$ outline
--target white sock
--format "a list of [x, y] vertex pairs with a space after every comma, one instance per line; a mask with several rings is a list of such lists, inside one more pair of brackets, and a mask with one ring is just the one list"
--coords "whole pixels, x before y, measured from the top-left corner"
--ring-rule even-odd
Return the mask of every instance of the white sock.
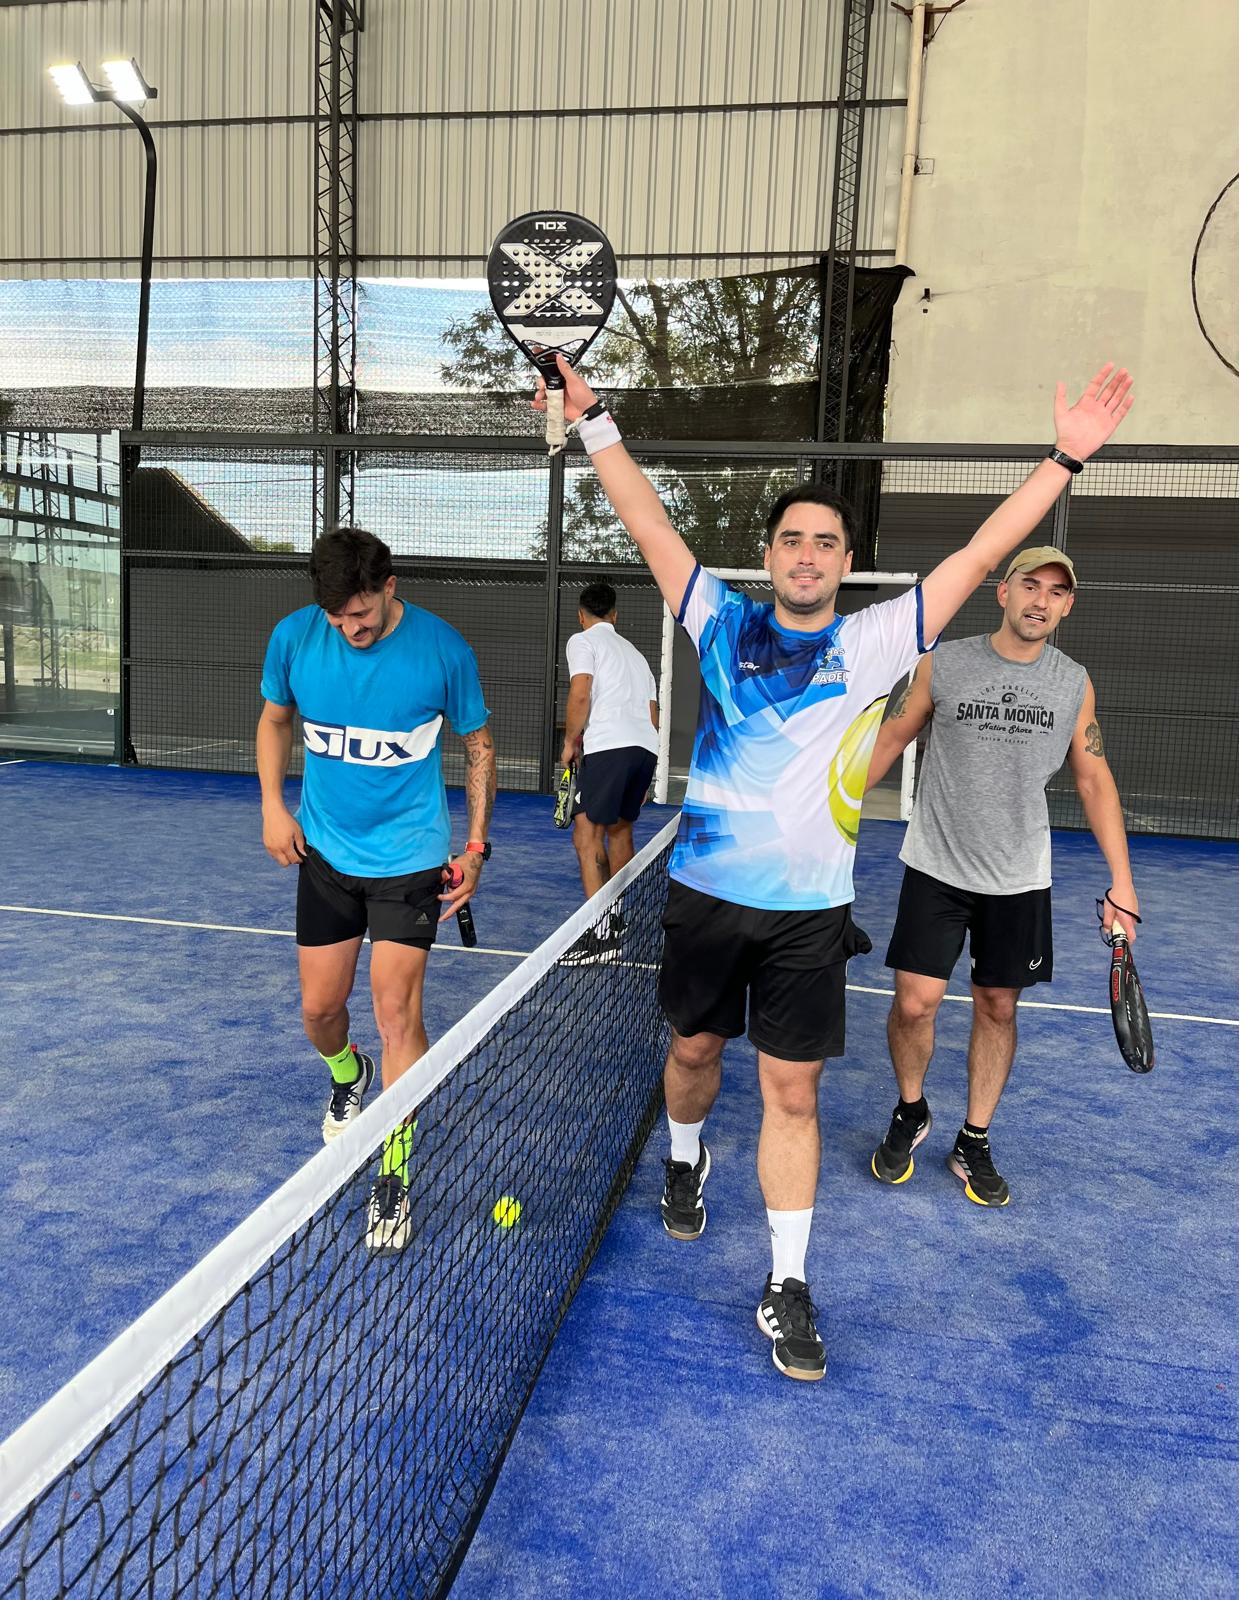
[[805, 1264], [813, 1213], [813, 1207], [804, 1210], [784, 1211], [767, 1210], [772, 1246], [772, 1287], [779, 1288], [788, 1277], [807, 1283]]
[[675, 1122], [669, 1115], [667, 1119], [671, 1138], [671, 1159], [676, 1162], [685, 1162], [694, 1167], [700, 1158], [700, 1135], [704, 1124], [704, 1120], [689, 1124]]

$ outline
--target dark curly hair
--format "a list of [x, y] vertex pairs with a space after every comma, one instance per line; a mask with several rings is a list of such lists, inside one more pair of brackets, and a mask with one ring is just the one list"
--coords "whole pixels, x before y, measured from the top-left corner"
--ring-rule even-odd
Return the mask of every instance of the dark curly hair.
[[315, 602], [326, 611], [332, 613], [339, 611], [356, 595], [378, 593], [393, 574], [390, 548], [374, 535], [362, 529], [339, 527], [316, 540], [311, 551], [309, 569]]

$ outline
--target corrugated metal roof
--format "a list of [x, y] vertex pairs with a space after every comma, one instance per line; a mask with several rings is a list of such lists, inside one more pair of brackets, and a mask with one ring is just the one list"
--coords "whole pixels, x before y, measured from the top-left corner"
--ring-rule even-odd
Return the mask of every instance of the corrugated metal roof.
[[[607, 227], [627, 273], [701, 274], [809, 260], [828, 245], [837, 112], [822, 103], [836, 96], [842, 7], [811, 0], [366, 0], [366, 28], [358, 42], [359, 136], [357, 213], [362, 269], [369, 274], [475, 275], [501, 222], [537, 204], [584, 211]], [[107, 57], [135, 55], [160, 94], [147, 110], [161, 157], [155, 270], [162, 275], [300, 275], [307, 269], [313, 229], [313, 5], [300, 0], [89, 0], [86, 4], [0, 7], [0, 77], [5, 131], [0, 140], [0, 275], [21, 277], [123, 275], [137, 270], [143, 164], [135, 135], [110, 108], [66, 109], [45, 75], [53, 60], [81, 60], [92, 74]], [[903, 110], [875, 107], [867, 116], [859, 249], [891, 247]], [[901, 92], [907, 26], [893, 10], [875, 7], [868, 92], [888, 99]], [[233, 126], [169, 126], [250, 118]]]

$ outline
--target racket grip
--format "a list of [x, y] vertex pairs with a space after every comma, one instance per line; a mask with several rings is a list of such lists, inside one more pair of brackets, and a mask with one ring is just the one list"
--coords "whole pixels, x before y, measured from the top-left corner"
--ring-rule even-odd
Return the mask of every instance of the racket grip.
[[462, 945], [471, 948], [477, 946], [477, 934], [475, 922], [469, 905], [465, 903], [459, 907], [456, 914], [459, 932]]
[[566, 432], [564, 411], [565, 393], [563, 387], [553, 388], [548, 384], [546, 392], [546, 427], [545, 434], [548, 446], [548, 454], [553, 455], [560, 453], [566, 444]]

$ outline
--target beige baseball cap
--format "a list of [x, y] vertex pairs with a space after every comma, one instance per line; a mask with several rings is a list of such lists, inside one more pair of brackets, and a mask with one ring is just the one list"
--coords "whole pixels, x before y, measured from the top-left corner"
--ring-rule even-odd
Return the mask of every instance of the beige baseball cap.
[[1015, 573], [1033, 571], [1048, 565], [1057, 565], [1067, 572], [1073, 594], [1077, 586], [1076, 574], [1072, 561], [1064, 552], [1053, 547], [1032, 547], [1017, 553], [1010, 563], [1004, 575], [1004, 582], [1009, 581]]

